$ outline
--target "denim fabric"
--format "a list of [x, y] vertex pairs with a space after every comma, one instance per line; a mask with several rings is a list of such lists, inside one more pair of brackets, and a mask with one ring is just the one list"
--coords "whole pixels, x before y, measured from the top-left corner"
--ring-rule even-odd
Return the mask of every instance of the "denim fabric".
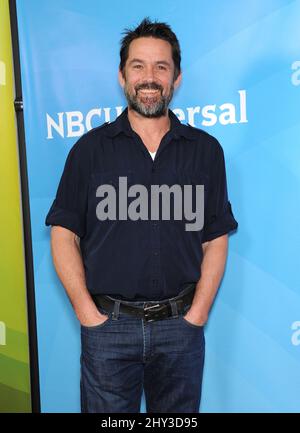
[[[184, 313], [178, 316], [151, 322], [121, 312], [116, 316], [98, 306], [100, 312], [108, 315], [108, 319], [100, 325], [89, 327], [81, 326], [81, 377], [80, 381], [81, 393], [81, 412], [108, 413], [139, 413], [143, 389], [145, 394], [146, 409], [147, 413], [195, 413], [199, 412], [205, 351], [204, 327], [192, 324], [186, 320], [183, 316], [190, 307], [186, 305]], [[145, 302], [140, 301], [129, 303], [138, 306], [143, 306]]]

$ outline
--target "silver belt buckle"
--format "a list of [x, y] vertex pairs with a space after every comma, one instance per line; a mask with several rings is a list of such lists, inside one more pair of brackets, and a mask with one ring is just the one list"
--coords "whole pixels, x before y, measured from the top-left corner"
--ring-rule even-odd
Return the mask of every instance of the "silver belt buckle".
[[144, 309], [144, 317], [147, 322], [156, 321], [154, 320], [159, 320], [160, 318], [155, 317], [155, 313], [156, 313], [165, 309], [167, 306], [164, 304], [160, 305], [158, 302], [158, 304], [146, 306], [146, 304], [143, 309]]

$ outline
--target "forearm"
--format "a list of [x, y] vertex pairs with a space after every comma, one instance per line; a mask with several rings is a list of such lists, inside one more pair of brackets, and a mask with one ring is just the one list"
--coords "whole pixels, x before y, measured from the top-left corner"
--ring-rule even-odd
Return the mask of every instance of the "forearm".
[[88, 318], [98, 316], [99, 312], [93, 301], [89, 292], [86, 286], [85, 273], [81, 253], [77, 236], [64, 236], [64, 232], [58, 227], [53, 227], [51, 231], [51, 248], [54, 266], [58, 276], [65, 289], [69, 299], [80, 322], [85, 322]]
[[195, 319], [204, 323], [206, 322], [212, 305], [216, 295], [224, 272], [227, 255], [228, 241], [228, 235], [223, 235], [205, 244], [203, 249], [204, 253], [201, 265], [201, 277], [197, 284], [192, 305], [189, 312]]

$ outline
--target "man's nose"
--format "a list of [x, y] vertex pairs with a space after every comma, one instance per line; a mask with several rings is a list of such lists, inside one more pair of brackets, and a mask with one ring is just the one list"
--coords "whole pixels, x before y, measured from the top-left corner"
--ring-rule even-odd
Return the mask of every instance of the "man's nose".
[[146, 81], [151, 82], [154, 80], [155, 75], [154, 68], [150, 66], [146, 68], [145, 69], [145, 77], [144, 77]]

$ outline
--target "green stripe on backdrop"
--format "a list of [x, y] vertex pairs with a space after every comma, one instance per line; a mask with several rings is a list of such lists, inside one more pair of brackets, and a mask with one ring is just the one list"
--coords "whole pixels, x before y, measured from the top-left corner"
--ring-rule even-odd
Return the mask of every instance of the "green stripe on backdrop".
[[1, 205], [0, 220], [0, 241], [1, 245], [0, 252], [0, 412], [31, 412], [29, 353], [29, 346], [27, 320], [27, 308], [25, 274], [25, 263], [23, 243], [23, 234], [21, 204], [21, 199], [16, 125], [14, 107], [14, 92], [13, 69], [9, 9], [8, 0], [0, 0], [0, 150], [1, 154], [0, 163], [0, 200]]
[[5, 412], [10, 413], [8, 412], [17, 413], [31, 412], [30, 397], [30, 393], [20, 391], [16, 389], [0, 384], [0, 407], [5, 407]]

